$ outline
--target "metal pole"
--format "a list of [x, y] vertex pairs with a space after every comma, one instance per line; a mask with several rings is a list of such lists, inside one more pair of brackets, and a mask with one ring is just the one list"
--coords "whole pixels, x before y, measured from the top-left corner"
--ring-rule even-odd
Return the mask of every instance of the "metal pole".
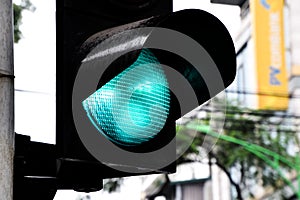
[[0, 0], [0, 199], [7, 200], [13, 200], [13, 169], [14, 147], [14, 79], [13, 72], [14, 74], [13, 65], [13, 36], [12, 13], [12, 0]]

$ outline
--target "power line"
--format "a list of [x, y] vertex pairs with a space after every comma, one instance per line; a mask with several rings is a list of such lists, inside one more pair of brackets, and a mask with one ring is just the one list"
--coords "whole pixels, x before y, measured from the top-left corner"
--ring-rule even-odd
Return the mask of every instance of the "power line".
[[286, 94], [287, 93], [282, 93], [276, 92], [278, 93], [272, 92], [254, 92], [243, 90], [244, 91], [240, 90], [225, 90], [226, 93], [240, 94], [249, 95], [267, 96], [268, 96], [284, 98], [288, 98], [290, 99], [299, 98], [300, 100], [300, 96], [298, 95], [293, 95], [292, 93]]
[[51, 95], [52, 94], [44, 92], [38, 91], [26, 90], [20, 89], [15, 89], [15, 92], [32, 93], [39, 94], [47, 95]]
[[272, 112], [273, 111], [267, 112], [269, 111], [251, 111], [245, 108], [245, 110], [239, 110], [229, 109], [225, 107], [224, 109], [218, 109], [202, 107], [199, 111], [205, 111], [209, 113], [212, 113], [223, 112], [227, 114], [239, 114], [244, 115], [244, 114], [256, 116], [263, 117], [270, 117], [285, 118], [300, 119], [300, 116], [298, 115], [289, 114], [285, 112], [281, 114]]

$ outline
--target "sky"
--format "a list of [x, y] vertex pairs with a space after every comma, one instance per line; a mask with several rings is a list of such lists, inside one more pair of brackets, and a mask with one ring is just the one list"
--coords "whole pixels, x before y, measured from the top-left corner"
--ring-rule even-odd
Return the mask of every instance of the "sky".
[[[31, 136], [31, 140], [36, 141], [55, 144], [55, 66], [56, 62], [55, 19], [55, 0], [30, 0], [36, 8], [35, 12], [23, 11], [23, 22], [20, 27], [23, 35], [21, 40], [14, 47], [15, 77], [15, 130], [17, 133]], [[208, 11], [218, 17], [225, 25], [231, 34], [233, 38], [239, 29], [240, 22], [239, 13], [239, 8], [235, 6], [218, 5], [209, 3], [209, 0], [173, 0], [174, 4], [174, 11], [191, 8], [196, 8]], [[126, 188], [122, 194], [122, 199], [139, 199], [140, 195], [136, 187], [138, 178], [129, 178], [126, 183]], [[74, 200], [79, 196], [84, 194], [69, 191], [59, 191], [54, 200]], [[111, 195], [101, 192], [91, 194], [92, 199], [120, 199], [120, 194]], [[17, 4], [19, 0], [14, 0]]]

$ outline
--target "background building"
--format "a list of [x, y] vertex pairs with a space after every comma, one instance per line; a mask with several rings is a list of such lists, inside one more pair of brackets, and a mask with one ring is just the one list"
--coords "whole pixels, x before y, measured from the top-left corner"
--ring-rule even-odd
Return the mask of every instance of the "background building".
[[168, 178], [164, 175], [157, 175], [155, 179], [147, 185], [144, 181], [145, 188], [143, 192], [142, 199], [153, 200], [161, 198], [169, 200], [230, 200], [232, 195], [231, 196], [230, 184], [228, 178], [224, 172], [212, 162], [210, 166], [208, 163], [204, 164], [198, 163], [191, 163], [189, 164], [185, 164], [178, 166], [176, 173], [168, 176]]
[[[229, 98], [237, 101], [240, 105], [260, 110], [274, 111], [276, 117], [275, 122], [281, 126], [288, 126], [295, 130], [299, 139], [300, 128], [299, 130], [300, 103], [300, 25], [300, 1], [296, 0], [242, 0], [238, 1], [222, 0], [210, 0], [215, 3], [233, 4], [241, 7], [241, 27], [236, 36], [235, 42], [237, 57], [237, 76], [235, 81], [227, 90]], [[256, 199], [279, 199], [278, 193], [269, 188], [260, 188], [257, 192]], [[297, 186], [295, 178], [295, 174], [291, 173], [288, 177]], [[294, 153], [299, 153], [298, 147], [292, 147]]]
[[235, 39], [235, 43], [237, 55], [237, 75], [236, 80], [228, 90], [231, 98], [235, 98], [242, 104], [256, 109], [286, 111], [293, 114], [299, 115], [299, 109], [297, 109], [299, 105], [299, 82], [300, 69], [299, 65], [300, 61], [300, 29], [299, 23], [300, 15], [300, 2], [296, 0], [248, 0], [238, 1], [212, 0], [212, 2], [226, 3], [235, 2], [241, 6], [241, 27]]

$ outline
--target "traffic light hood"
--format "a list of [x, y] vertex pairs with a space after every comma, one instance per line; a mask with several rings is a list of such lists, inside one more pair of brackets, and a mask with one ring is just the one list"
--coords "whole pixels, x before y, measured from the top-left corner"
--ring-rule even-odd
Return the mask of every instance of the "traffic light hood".
[[[114, 59], [104, 71], [97, 86], [99, 88], [108, 82], [128, 67], [137, 60], [142, 49], [150, 49], [159, 63], [173, 69], [182, 75], [189, 83], [197, 97], [197, 102], [192, 101], [188, 106], [185, 102], [185, 108], [181, 110], [181, 115], [185, 114], [208, 100], [217, 94], [222, 91], [232, 83], [236, 74], [236, 61], [234, 45], [229, 32], [219, 19], [205, 11], [194, 9], [189, 9], [157, 16], [103, 31], [95, 34], [88, 39], [81, 47], [81, 56], [77, 57], [84, 62], [89, 62], [97, 58], [102, 59], [102, 63], [109, 57]], [[178, 88], [183, 89], [181, 84], [174, 80], [171, 85], [171, 90]], [[168, 81], [173, 78], [167, 75]], [[90, 90], [90, 95], [94, 92]], [[124, 35], [121, 39], [120, 34]]]

